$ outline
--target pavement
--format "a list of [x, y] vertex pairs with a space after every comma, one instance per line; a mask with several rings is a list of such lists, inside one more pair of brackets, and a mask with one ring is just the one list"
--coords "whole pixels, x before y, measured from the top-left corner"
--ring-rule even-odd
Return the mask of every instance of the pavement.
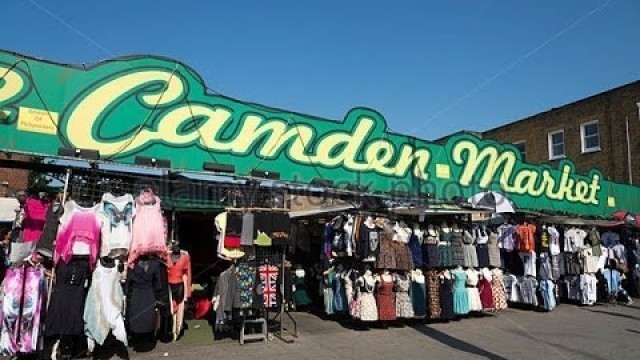
[[276, 338], [266, 342], [256, 342], [243, 345], [230, 339], [213, 340], [211, 329], [203, 322], [191, 322], [189, 332], [178, 342], [158, 345], [152, 352], [138, 353], [130, 350], [130, 359], [232, 359], [236, 360], [251, 359], [337, 359], [341, 360], [410, 359], [588, 359], [600, 360], [636, 357], [640, 349], [640, 306], [604, 305], [589, 307], [562, 304], [551, 313], [517, 309], [509, 309], [494, 315], [465, 318], [447, 323], [419, 324], [365, 329], [354, 327], [352, 321], [325, 320], [315, 315], [304, 313], [293, 314], [298, 323], [300, 337], [290, 344]]

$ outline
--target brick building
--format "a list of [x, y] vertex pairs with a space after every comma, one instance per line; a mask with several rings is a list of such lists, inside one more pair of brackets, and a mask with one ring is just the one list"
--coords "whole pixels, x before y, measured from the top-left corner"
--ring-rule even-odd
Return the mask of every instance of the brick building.
[[[13, 196], [17, 191], [26, 190], [28, 183], [29, 172], [27, 170], [6, 168], [0, 168], [0, 197], [6, 197]], [[28, 156], [12, 154], [11, 159], [18, 160], [29, 160]], [[0, 159], [7, 159], [7, 155], [3, 153], [0, 153]]]
[[[555, 166], [559, 160], [566, 158], [574, 162], [578, 173], [585, 173], [594, 168], [599, 169], [607, 178], [622, 183], [640, 184], [640, 81], [636, 81], [526, 118], [479, 133], [479, 137], [517, 145], [527, 162], [534, 164], [548, 163]], [[627, 143], [627, 120], [628, 122], [628, 139]], [[435, 141], [443, 142], [445, 138]], [[631, 158], [627, 155], [630, 150]]]

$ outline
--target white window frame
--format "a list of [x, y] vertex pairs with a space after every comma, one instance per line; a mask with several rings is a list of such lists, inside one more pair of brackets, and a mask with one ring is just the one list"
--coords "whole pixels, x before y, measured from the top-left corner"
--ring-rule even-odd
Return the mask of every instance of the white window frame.
[[[566, 157], [566, 143], [565, 138], [564, 129], [560, 129], [560, 130], [553, 131], [548, 133], [548, 148], [549, 160], [553, 160], [562, 159]], [[562, 141], [563, 149], [563, 154], [561, 155], [554, 155], [553, 153], [553, 149], [552, 136], [558, 134], [562, 132], [563, 138], [563, 143]]]
[[513, 145], [517, 147], [516, 145], [521, 144], [523, 144], [525, 147], [524, 155], [521, 151], [520, 155], [524, 157], [523, 160], [524, 161], [526, 162], [526, 153], [527, 155], [526, 146], [526, 141], [524, 140], [519, 140], [521, 141], [513, 142]]
[[[594, 120], [581, 124], [580, 128], [581, 140], [581, 151], [583, 154], [586, 153], [601, 151], [600, 140], [599, 122], [598, 120]], [[589, 125], [592, 125], [596, 123], [597, 127], [598, 147], [590, 148], [586, 148], [585, 127]]]

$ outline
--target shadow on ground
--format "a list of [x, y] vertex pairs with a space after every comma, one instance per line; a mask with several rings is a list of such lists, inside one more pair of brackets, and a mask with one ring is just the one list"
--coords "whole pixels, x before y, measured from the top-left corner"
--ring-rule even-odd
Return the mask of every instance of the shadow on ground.
[[507, 358], [501, 356], [455, 337], [453, 337], [443, 332], [428, 326], [420, 326], [418, 327], [414, 327], [415, 330], [444, 345], [453, 349], [492, 360], [507, 360]]

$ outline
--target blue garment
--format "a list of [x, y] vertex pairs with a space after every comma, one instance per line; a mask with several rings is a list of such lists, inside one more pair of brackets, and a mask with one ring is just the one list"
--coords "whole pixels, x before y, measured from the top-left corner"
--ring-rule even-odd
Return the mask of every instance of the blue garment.
[[342, 282], [341, 278], [333, 271], [329, 274], [333, 274], [333, 278], [329, 277], [332, 283], [333, 293], [333, 312], [340, 313], [347, 312], [348, 308], [345, 289]]
[[556, 301], [554, 293], [554, 288], [555, 286], [551, 280], [542, 280], [540, 283], [540, 290], [542, 295], [543, 301], [543, 306], [546, 310], [551, 311], [556, 307]]
[[608, 292], [611, 296], [617, 294], [620, 289], [621, 285], [621, 279], [620, 272], [614, 269], [607, 268], [603, 270], [603, 275], [607, 282], [608, 288]]
[[423, 268], [423, 256], [422, 245], [419, 240], [418, 236], [413, 233], [410, 237], [408, 246], [409, 246], [412, 255], [413, 267], [416, 268]]
[[470, 310], [469, 305], [468, 293], [466, 287], [466, 282], [467, 278], [466, 273], [462, 270], [454, 270], [452, 273], [454, 281], [453, 298], [454, 296], [454, 313], [457, 315], [464, 315], [468, 314]]

